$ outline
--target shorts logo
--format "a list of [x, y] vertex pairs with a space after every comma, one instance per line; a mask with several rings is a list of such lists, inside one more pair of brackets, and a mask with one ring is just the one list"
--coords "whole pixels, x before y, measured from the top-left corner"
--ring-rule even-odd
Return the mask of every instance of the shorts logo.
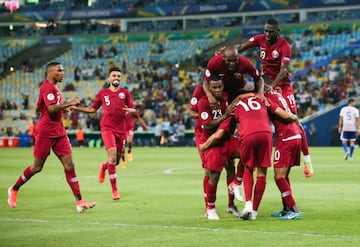
[[196, 97], [193, 97], [191, 100], [191, 105], [196, 105], [197, 103], [198, 102]]
[[120, 99], [125, 99], [125, 94], [122, 92], [120, 92], [118, 96]]
[[55, 98], [54, 94], [51, 93], [47, 95], [47, 99], [50, 101], [54, 100]]
[[277, 50], [273, 50], [272, 53], [272, 57], [274, 58], [278, 58], [279, 56], [279, 52]]
[[209, 116], [207, 112], [202, 112], [201, 115], [201, 119], [203, 120], [207, 120]]

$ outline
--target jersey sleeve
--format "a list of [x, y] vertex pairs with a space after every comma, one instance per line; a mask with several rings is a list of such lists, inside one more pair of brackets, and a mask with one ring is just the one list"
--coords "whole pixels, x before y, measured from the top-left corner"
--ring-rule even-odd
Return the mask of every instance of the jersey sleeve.
[[257, 70], [255, 66], [248, 58], [241, 56], [240, 65], [249, 76], [253, 77], [254, 81], [258, 81], [260, 78], [260, 74], [258, 70]]
[[203, 91], [203, 87], [201, 86], [197, 86], [194, 91], [192, 95], [192, 97], [190, 103], [190, 110], [198, 112], [198, 103], [201, 97], [205, 95], [205, 93]]
[[57, 93], [55, 89], [48, 84], [45, 84], [41, 91], [41, 97], [44, 102], [46, 106], [48, 106], [52, 104], [60, 104], [62, 103], [60, 95], [57, 95]]
[[272, 100], [271, 97], [267, 96], [266, 95], [266, 99], [269, 105], [268, 106], [268, 110], [272, 113], [274, 113], [277, 108], [279, 107], [281, 108], [277, 103], [277, 102]]
[[130, 108], [136, 108], [136, 107], [133, 100], [131, 93], [127, 90], [125, 91], [126, 93], [126, 105]]
[[99, 109], [102, 104], [102, 89], [96, 96], [96, 97], [91, 106], [92, 107], [95, 109]]
[[204, 80], [209, 81], [213, 73], [219, 72], [218, 65], [219, 58], [223, 56], [221, 55], [217, 55], [213, 57], [208, 61], [207, 67], [204, 74]]
[[282, 55], [281, 62], [286, 64], [290, 64], [291, 62], [291, 58], [292, 54], [290, 53], [292, 53], [290, 44], [284, 39], [284, 41], [282, 47], [282, 53], [281, 51]]
[[247, 42], [251, 47], [255, 47], [258, 46], [259, 40], [261, 39], [261, 35], [259, 34], [260, 35], [256, 35], [248, 39]]
[[212, 121], [212, 117], [211, 110], [210, 106], [206, 98], [204, 97], [199, 100], [198, 107], [199, 118], [201, 125], [202, 125], [206, 124]]

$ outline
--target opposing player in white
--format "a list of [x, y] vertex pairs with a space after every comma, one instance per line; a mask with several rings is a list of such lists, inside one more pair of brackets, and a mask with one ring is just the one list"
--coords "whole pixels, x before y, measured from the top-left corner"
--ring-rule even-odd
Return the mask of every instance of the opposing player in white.
[[[359, 110], [355, 107], [356, 103], [354, 99], [350, 98], [348, 101], [348, 105], [341, 108], [339, 116], [339, 122], [338, 131], [340, 134], [340, 139], [342, 142], [342, 144], [345, 154], [344, 160], [352, 159], [353, 154], [355, 147], [355, 142], [356, 138], [360, 131], [360, 125]], [[350, 143], [350, 148], [349, 146]]]

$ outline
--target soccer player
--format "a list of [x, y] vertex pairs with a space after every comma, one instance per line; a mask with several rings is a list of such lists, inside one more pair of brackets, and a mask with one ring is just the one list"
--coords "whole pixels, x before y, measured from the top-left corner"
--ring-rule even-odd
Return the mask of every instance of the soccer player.
[[[134, 114], [125, 114], [126, 132], [126, 137], [127, 155], [128, 161], [132, 162], [133, 161], [132, 148], [132, 143], [134, 135], [134, 120], [139, 122], [144, 129], [145, 130], [149, 130], [149, 128], [143, 118], [141, 118], [139, 114], [137, 112]], [[121, 168], [126, 168], [125, 151], [125, 147], [122, 154], [121, 155]]]
[[17, 197], [18, 191], [23, 184], [30, 180], [30, 178], [41, 171], [51, 150], [57, 155], [64, 168], [66, 180], [70, 187], [75, 198], [77, 211], [81, 213], [86, 209], [94, 207], [97, 202], [88, 202], [83, 199], [80, 190], [80, 186], [76, 175], [74, 163], [72, 157], [72, 150], [70, 142], [61, 120], [63, 111], [67, 111], [70, 106], [74, 106], [80, 103], [78, 99], [73, 99], [71, 102], [63, 103], [61, 94], [56, 85], [64, 80], [64, 69], [62, 64], [58, 62], [50, 62], [46, 68], [46, 78], [41, 85], [36, 109], [40, 114], [40, 118], [35, 128], [34, 159], [33, 164], [25, 168], [25, 169], [14, 185], [8, 189], [8, 203], [11, 208], [16, 208], [17, 204]]
[[[296, 115], [297, 109], [293, 90], [291, 86], [290, 77], [288, 71], [288, 67], [291, 62], [291, 46], [284, 37], [280, 36], [280, 29], [278, 21], [273, 18], [269, 18], [264, 25], [264, 34], [259, 34], [252, 37], [244, 43], [237, 46], [240, 53], [250, 48], [255, 47], [259, 47], [259, 58], [261, 61], [263, 75], [269, 78], [272, 87], [275, 88], [279, 87], [283, 96], [286, 100], [291, 111]], [[304, 170], [312, 170], [312, 164], [305, 132], [302, 128], [301, 131], [302, 139], [302, 149], [304, 156]]]
[[[190, 116], [192, 119], [196, 119], [195, 125], [194, 132], [195, 141], [199, 155], [201, 160], [202, 152], [200, 151], [201, 139], [200, 139], [203, 129], [200, 122], [198, 110], [198, 103], [200, 99], [206, 95], [202, 83], [195, 88], [195, 89], [192, 95], [190, 106]], [[240, 212], [234, 203], [234, 192], [228, 188], [228, 205], [227, 212], [232, 214], [238, 217]], [[226, 179], [227, 183], [227, 188], [231, 184], [235, 177], [235, 172], [233, 163], [227, 162], [225, 166], [226, 173], [227, 175]], [[206, 185], [209, 179], [209, 173], [208, 169], [204, 169], [205, 173], [203, 179], [204, 199], [206, 205]], [[202, 164], [203, 169], [205, 164]], [[226, 97], [227, 99], [227, 94]]]
[[[236, 141], [233, 149], [227, 146], [235, 142], [220, 142], [215, 146], [206, 151], [202, 156], [201, 154], [202, 163], [206, 171], [204, 174], [208, 176], [208, 180], [204, 184], [204, 190], [206, 194], [205, 198], [206, 202], [206, 217], [210, 220], [218, 220], [219, 218], [217, 214], [215, 204], [216, 200], [217, 186], [221, 172], [225, 165], [228, 159], [228, 155], [223, 155], [230, 150], [229, 153], [237, 147], [237, 143]], [[206, 96], [204, 96], [199, 100], [198, 105], [199, 120], [203, 130], [199, 139], [199, 143], [204, 143], [207, 139], [219, 126], [226, 119], [232, 114], [233, 106], [227, 106], [227, 98], [223, 91], [224, 86], [220, 77], [213, 75], [209, 82], [209, 90], [217, 101], [220, 103], [221, 108], [214, 110], [211, 107]], [[229, 129], [229, 120], [226, 128]]]
[[289, 120], [297, 120], [296, 116], [292, 114], [285, 100], [282, 95], [274, 90], [271, 86], [267, 87], [265, 83], [265, 96], [267, 100], [272, 102], [270, 103], [271, 112], [275, 112], [276, 108], [280, 108], [287, 112], [290, 116], [285, 119], [281, 118], [273, 113], [270, 114], [272, 122], [275, 128], [276, 138], [276, 145], [273, 157], [274, 161], [274, 180], [281, 194], [283, 205], [283, 209], [276, 213], [270, 215], [273, 217], [277, 217], [281, 220], [301, 219], [302, 215], [297, 206], [293, 195], [293, 191], [290, 184], [290, 172], [292, 167], [300, 165], [301, 147], [301, 135], [299, 126], [295, 121], [289, 122]]
[[228, 95], [230, 103], [240, 94], [249, 92], [246, 86], [246, 76], [251, 77], [253, 81], [257, 92], [257, 96], [262, 99], [264, 98], [264, 83], [261, 77], [259, 72], [251, 61], [245, 57], [238, 54], [238, 52], [235, 46], [229, 46], [225, 47], [223, 53], [215, 56], [210, 59], [207, 65], [205, 72], [205, 77], [204, 88], [205, 92], [208, 97], [209, 101], [213, 108], [218, 108], [218, 103], [207, 89], [208, 89], [207, 83], [213, 74], [217, 74], [223, 78], [224, 90]]
[[[238, 131], [240, 140], [239, 151], [241, 161], [244, 167], [243, 181], [245, 196], [245, 206], [240, 217], [246, 220], [255, 220], [257, 215], [258, 208], [260, 204], [266, 185], [266, 180], [267, 168], [271, 166], [272, 138], [272, 132], [268, 117], [267, 108], [264, 102], [259, 98], [254, 95], [243, 98], [239, 100], [234, 111], [234, 118], [239, 122]], [[255, 167], [257, 172], [257, 177], [255, 187], [254, 186], [254, 181], [253, 174]]]
[[107, 162], [100, 164], [99, 176], [98, 179], [100, 183], [103, 183], [105, 178], [105, 171], [108, 170], [109, 178], [112, 190], [112, 200], [120, 200], [120, 195], [117, 186], [117, 180], [116, 165], [119, 164], [120, 158], [124, 148], [126, 140], [125, 133], [126, 132], [125, 119], [125, 114], [135, 114], [136, 111], [132, 96], [128, 90], [124, 88], [120, 88], [121, 70], [115, 66], [109, 69], [108, 75], [109, 87], [99, 91], [95, 99], [91, 105], [86, 107], [72, 107], [72, 110], [88, 113], [95, 113], [102, 105], [103, 115], [100, 124], [102, 138], [107, 152]]
[[[354, 99], [350, 98], [348, 101], [348, 105], [341, 108], [339, 115], [338, 131], [340, 135], [340, 139], [342, 142], [342, 144], [345, 154], [344, 160], [352, 159], [353, 154], [355, 147], [355, 142], [356, 138], [360, 133], [360, 125], [359, 110], [355, 107], [356, 103]], [[349, 146], [350, 143], [350, 148]]]
[[[257, 93], [257, 97], [264, 99], [264, 82], [259, 72], [251, 61], [245, 57], [239, 55], [235, 46], [229, 46], [224, 49], [223, 53], [212, 57], [208, 63], [205, 74], [204, 90], [213, 109], [217, 109], [219, 107], [217, 102], [207, 90], [207, 82], [213, 74], [219, 74], [223, 77], [224, 87], [224, 91], [228, 93], [229, 97], [229, 102], [231, 102], [240, 94], [249, 92], [249, 89], [246, 84], [245, 76], [251, 77], [255, 86], [249, 88], [253, 91], [254, 88]], [[243, 172], [244, 169], [240, 158], [237, 167], [235, 179], [229, 185], [229, 189], [234, 193], [236, 200], [243, 201], [242, 191], [241, 187]], [[237, 122], [232, 121], [231, 126], [231, 132], [233, 133]]]

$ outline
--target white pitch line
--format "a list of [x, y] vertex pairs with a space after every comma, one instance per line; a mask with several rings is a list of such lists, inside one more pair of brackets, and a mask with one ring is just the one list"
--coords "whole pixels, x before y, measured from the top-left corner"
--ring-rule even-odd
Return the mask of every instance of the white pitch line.
[[39, 223], [62, 224], [71, 224], [94, 225], [106, 226], [117, 227], [122, 227], [129, 228], [127, 227], [140, 228], [153, 228], [168, 229], [187, 230], [191, 231], [195, 230], [202, 231], [228, 232], [243, 233], [252, 233], [269, 234], [273, 236], [276, 234], [278, 234], [282, 236], [287, 235], [296, 235], [300, 236], [313, 237], [339, 239], [355, 239], [353, 240], [360, 239], [360, 236], [346, 235], [337, 235], [319, 234], [299, 232], [283, 232], [265, 231], [257, 230], [235, 229], [217, 228], [188, 226], [166, 225], [161, 225], [139, 224], [117, 223], [93, 222], [71, 222], [55, 221], [36, 219], [26, 219], [0, 218], [0, 221], [7, 222], [19, 222], [26, 223], [24, 222]]
[[[187, 174], [199, 174], [204, 173], [200, 170], [198, 171], [194, 171], [190, 172], [188, 171], [184, 171], [182, 172], [177, 170], [181, 170], [181, 168], [168, 168], [170, 169], [163, 170], [162, 173], [165, 174], [171, 175], [174, 174], [180, 175]], [[118, 173], [119, 176], [126, 177], [131, 177], [135, 175], [128, 174]], [[91, 179], [99, 177], [96, 175], [90, 175], [88, 176], [82, 176], [85, 178], [89, 178]], [[148, 176], [156, 176], [160, 174], [158, 173], [149, 173], [145, 175]]]
[[164, 169], [163, 173], [168, 174], [180, 174], [178, 175], [185, 174], [197, 174], [204, 173], [200, 170], [201, 171], [191, 171], [193, 172], [183, 171], [184, 172], [176, 171], [177, 170], [181, 170], [181, 168], [170, 168], [165, 170]]

